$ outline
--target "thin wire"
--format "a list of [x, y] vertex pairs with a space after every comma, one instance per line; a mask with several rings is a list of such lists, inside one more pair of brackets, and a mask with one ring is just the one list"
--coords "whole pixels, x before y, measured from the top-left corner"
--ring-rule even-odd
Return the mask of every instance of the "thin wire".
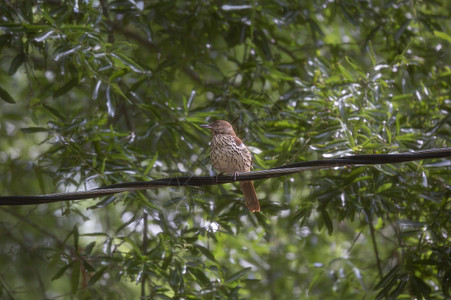
[[362, 155], [347, 156], [339, 158], [332, 159], [301, 162], [285, 165], [269, 169], [242, 173], [235, 177], [234, 175], [227, 175], [207, 177], [203, 176], [184, 176], [144, 181], [121, 183], [106, 186], [86, 191], [82, 191], [29, 196], [0, 196], [0, 206], [9, 205], [23, 205], [40, 204], [56, 202], [87, 199], [126, 192], [173, 186], [177, 187], [184, 186], [201, 186], [223, 184], [239, 181], [260, 180], [278, 177], [310, 170], [367, 165], [399, 163], [418, 160], [451, 157], [451, 148], [443, 148], [439, 149], [435, 149], [404, 153], [386, 154]]

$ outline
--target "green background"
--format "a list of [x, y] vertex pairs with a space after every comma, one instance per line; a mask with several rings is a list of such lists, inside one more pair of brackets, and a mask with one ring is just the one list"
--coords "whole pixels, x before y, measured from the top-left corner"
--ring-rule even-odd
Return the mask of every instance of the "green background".
[[[394, 153], [451, 146], [451, 6], [449, 1], [140, 1], [26, 1], [5, 0], [0, 3], [0, 195], [30, 195], [90, 189], [103, 185], [184, 175], [213, 175], [208, 155], [210, 133], [198, 125], [218, 119], [228, 120], [253, 153], [255, 170], [296, 162], [358, 154]], [[451, 294], [451, 181], [449, 160], [426, 160], [411, 163], [314, 171], [254, 182], [263, 212], [252, 214], [246, 209], [237, 183], [201, 188], [162, 188], [88, 200], [26, 206], [4, 206], [0, 208], [0, 299], [226, 299], [446, 299]]]

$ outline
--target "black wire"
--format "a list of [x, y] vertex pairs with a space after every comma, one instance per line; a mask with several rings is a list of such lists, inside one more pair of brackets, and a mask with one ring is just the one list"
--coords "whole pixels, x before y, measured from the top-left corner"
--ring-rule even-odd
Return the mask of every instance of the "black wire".
[[119, 193], [131, 191], [142, 190], [154, 188], [176, 186], [203, 186], [229, 183], [237, 181], [259, 180], [278, 177], [310, 170], [357, 165], [367, 165], [397, 163], [419, 160], [451, 157], [451, 148], [443, 148], [439, 149], [435, 149], [412, 152], [392, 154], [356, 155], [332, 159], [301, 162], [293, 163], [265, 170], [242, 173], [237, 176], [229, 175], [225, 175], [209, 177], [201, 176], [184, 176], [159, 179], [148, 181], [141, 181], [115, 184], [101, 187], [92, 190], [64, 193], [51, 194], [31, 196], [0, 196], [0, 206], [7, 205], [25, 205], [49, 203], [63, 201], [78, 200], [87, 199]]

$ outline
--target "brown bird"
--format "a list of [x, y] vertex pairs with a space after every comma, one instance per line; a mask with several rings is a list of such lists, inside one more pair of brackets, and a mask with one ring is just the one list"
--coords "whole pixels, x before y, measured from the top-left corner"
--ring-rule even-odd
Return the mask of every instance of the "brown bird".
[[[211, 130], [212, 134], [212, 140], [211, 144], [210, 157], [212, 165], [215, 169], [222, 173], [227, 173], [236, 175], [243, 172], [249, 172], [252, 165], [252, 160], [251, 153], [241, 140], [236, 135], [231, 125], [226, 121], [222, 120], [218, 120], [209, 124], [201, 125], [200, 126]], [[260, 207], [252, 181], [240, 181], [240, 185], [242, 190], [247, 207], [252, 212], [256, 212], [260, 211]]]

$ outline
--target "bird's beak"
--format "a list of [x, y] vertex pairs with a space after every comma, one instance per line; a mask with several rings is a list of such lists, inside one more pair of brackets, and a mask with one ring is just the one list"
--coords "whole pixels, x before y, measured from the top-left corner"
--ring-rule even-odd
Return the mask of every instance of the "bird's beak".
[[211, 124], [203, 124], [201, 125], [200, 126], [200, 127], [207, 128], [207, 129], [211, 129], [211, 127], [212, 129]]

